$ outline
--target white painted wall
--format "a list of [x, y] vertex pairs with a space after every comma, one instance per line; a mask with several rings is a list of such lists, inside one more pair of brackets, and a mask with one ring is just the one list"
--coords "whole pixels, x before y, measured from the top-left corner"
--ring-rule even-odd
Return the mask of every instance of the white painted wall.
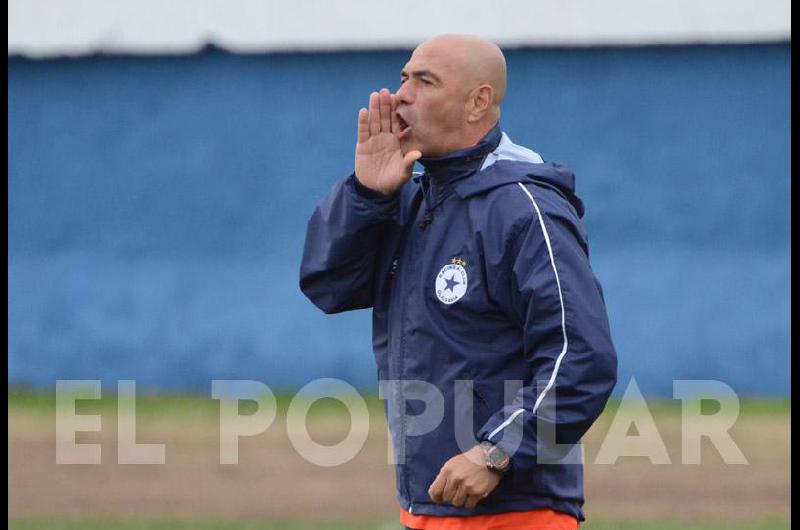
[[476, 33], [491, 39], [506, 47], [521, 46], [627, 45], [681, 43], [716, 43], [789, 41], [791, 30], [791, 0], [499, 0], [493, 3], [483, 0], [440, 1], [432, 0], [405, 0], [390, 3], [361, 0], [309, 0], [297, 2], [262, 0], [8, 0], [8, 53], [36, 57], [79, 55], [96, 52], [149, 54], [191, 53], [209, 42], [234, 52], [409, 48], [431, 35], [448, 32]]

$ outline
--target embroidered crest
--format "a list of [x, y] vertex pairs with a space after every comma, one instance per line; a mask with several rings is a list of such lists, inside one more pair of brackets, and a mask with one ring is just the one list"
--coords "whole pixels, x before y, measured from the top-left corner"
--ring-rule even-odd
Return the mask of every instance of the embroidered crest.
[[466, 270], [464, 267], [467, 263], [463, 260], [459, 258], [453, 258], [450, 263], [444, 266], [437, 275], [435, 283], [435, 291], [438, 299], [444, 304], [449, 305], [459, 300], [466, 294], [468, 283], [468, 278]]

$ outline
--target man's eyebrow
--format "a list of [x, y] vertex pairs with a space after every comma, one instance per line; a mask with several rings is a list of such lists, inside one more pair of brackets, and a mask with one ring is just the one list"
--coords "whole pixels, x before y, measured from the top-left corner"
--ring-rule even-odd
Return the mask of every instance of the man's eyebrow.
[[[415, 70], [411, 72], [411, 76], [416, 77], [429, 77], [437, 83], [441, 83], [441, 79], [437, 75], [431, 71], [426, 69], [421, 70]], [[401, 73], [401, 77], [409, 77], [408, 71], [404, 69]]]

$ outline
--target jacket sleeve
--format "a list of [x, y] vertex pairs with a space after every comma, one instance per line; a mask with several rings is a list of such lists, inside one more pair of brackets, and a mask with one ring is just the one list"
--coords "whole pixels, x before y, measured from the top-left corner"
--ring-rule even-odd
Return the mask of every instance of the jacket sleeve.
[[373, 303], [373, 278], [382, 235], [397, 212], [399, 205], [399, 192], [391, 196], [384, 196], [361, 185], [353, 174], [338, 182], [316, 208], [308, 223], [300, 274], [300, 289], [315, 305], [328, 314], [371, 307]]
[[529, 366], [531, 379], [523, 382], [512, 403], [495, 412], [477, 434], [479, 441], [487, 440], [499, 445], [511, 455], [512, 473], [530, 471], [539, 463], [565, 456], [564, 447], [573, 448], [602, 411], [616, 382], [617, 360], [611, 337], [602, 291], [590, 267], [586, 245], [580, 222], [566, 202], [537, 186], [528, 186], [525, 191], [533, 215], [510, 244], [508, 262], [510, 267], [505, 298], [507, 309], [522, 326], [524, 355]]

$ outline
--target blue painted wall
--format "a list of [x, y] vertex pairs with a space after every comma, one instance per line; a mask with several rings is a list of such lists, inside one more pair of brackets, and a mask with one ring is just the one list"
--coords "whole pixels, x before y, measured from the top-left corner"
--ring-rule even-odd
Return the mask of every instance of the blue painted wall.
[[[9, 60], [8, 313], [9, 382], [52, 389], [55, 379], [136, 379], [142, 388], [208, 392], [212, 378], [249, 378], [289, 390], [317, 377], [340, 377], [369, 390], [376, 390], [367, 311], [326, 318], [296, 288], [306, 218], [334, 180], [351, 171], [357, 111], [373, 88], [394, 87], [409, 52], [389, 52], [240, 56], [209, 50], [189, 57], [93, 57], [74, 60]], [[743, 394], [788, 395], [789, 389], [790, 52], [788, 43], [775, 45], [513, 50], [508, 52], [509, 88], [501, 124], [515, 141], [574, 167], [585, 203], [594, 267], [605, 288], [623, 383], [635, 376], [646, 394], [670, 395], [672, 378], [721, 379]]]

